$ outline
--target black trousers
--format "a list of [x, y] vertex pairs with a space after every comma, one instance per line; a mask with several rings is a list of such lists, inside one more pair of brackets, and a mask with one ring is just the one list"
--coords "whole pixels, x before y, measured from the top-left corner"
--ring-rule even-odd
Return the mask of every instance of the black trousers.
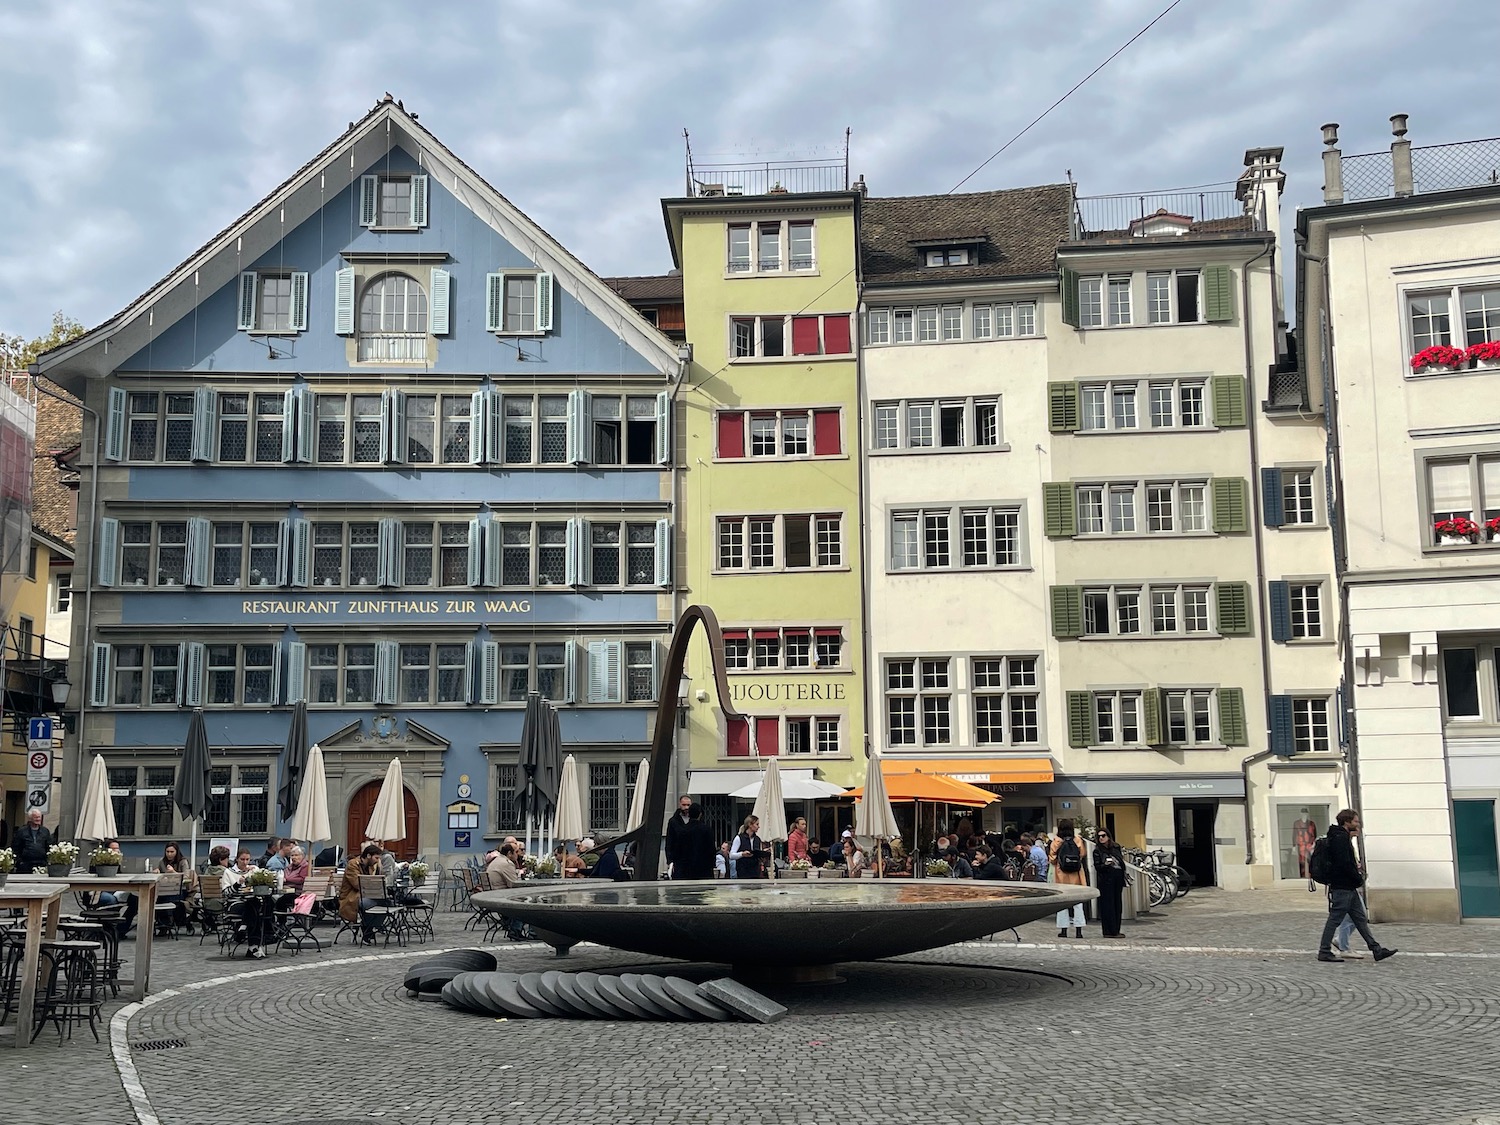
[[1102, 930], [1105, 935], [1120, 933], [1123, 909], [1123, 894], [1124, 884], [1123, 877], [1115, 877], [1101, 876], [1098, 883], [1099, 897], [1097, 904]]

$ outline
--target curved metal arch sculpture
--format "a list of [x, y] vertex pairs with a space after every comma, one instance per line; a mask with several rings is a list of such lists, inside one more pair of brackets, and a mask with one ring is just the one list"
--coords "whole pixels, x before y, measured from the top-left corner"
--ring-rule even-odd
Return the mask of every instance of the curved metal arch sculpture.
[[644, 820], [640, 828], [609, 840], [604, 846], [613, 846], [632, 841], [637, 842], [635, 880], [652, 881], [659, 877], [660, 846], [665, 824], [665, 802], [673, 755], [679, 705], [677, 686], [683, 674], [688, 647], [696, 623], [702, 623], [709, 646], [714, 680], [719, 705], [726, 719], [742, 718], [730, 701], [721, 629], [715, 614], [709, 607], [695, 604], [685, 608], [677, 621], [660, 682], [656, 722], [648, 761], [649, 769]]

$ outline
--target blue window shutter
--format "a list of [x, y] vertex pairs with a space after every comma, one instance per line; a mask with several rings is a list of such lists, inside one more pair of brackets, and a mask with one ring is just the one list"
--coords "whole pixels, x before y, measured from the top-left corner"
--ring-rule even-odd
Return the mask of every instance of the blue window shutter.
[[475, 678], [477, 682], [476, 702], [483, 704], [497, 704], [499, 700], [499, 676], [498, 643], [494, 641], [475, 642], [477, 672]]
[[658, 393], [656, 405], [656, 464], [669, 466], [672, 462], [672, 401], [670, 392], [663, 391]]
[[217, 392], [211, 387], [199, 387], [194, 390], [193, 426], [191, 445], [191, 460], [205, 462], [214, 460], [214, 452], [217, 405]]
[[382, 458], [388, 463], [405, 464], [407, 441], [406, 408], [406, 392], [393, 388], [389, 388], [382, 393], [381, 418], [381, 432]]
[[541, 332], [550, 332], [553, 328], [553, 312], [554, 308], [553, 277], [551, 273], [543, 272], [536, 275], [536, 331]]
[[305, 519], [298, 519], [291, 522], [289, 575], [291, 585], [295, 587], [306, 587], [310, 585], [310, 552], [311, 546], [310, 523]]
[[588, 666], [587, 703], [618, 703], [621, 699], [621, 676], [623, 660], [623, 641], [595, 641], [588, 644], [587, 660]]
[[298, 387], [291, 387], [283, 393], [281, 462], [292, 463], [297, 459], [297, 428], [299, 397]]
[[400, 540], [400, 520], [387, 517], [379, 520], [378, 527], [377, 571], [377, 586], [393, 586], [400, 585], [400, 580], [396, 572], [400, 564], [401, 547]]
[[285, 703], [292, 704], [306, 699], [306, 647], [304, 643], [295, 641], [288, 644], [286, 658], [284, 663], [285, 679]]
[[375, 647], [375, 703], [380, 704], [393, 704], [398, 702], [399, 690], [398, 644], [394, 641], [377, 641]]
[[316, 429], [315, 396], [306, 385], [297, 388], [296, 403], [296, 460], [305, 463], [315, 462], [316, 452]]
[[656, 702], [659, 698], [659, 684], [661, 673], [661, 663], [663, 655], [661, 645], [652, 640], [651, 645], [651, 676], [649, 701]]
[[90, 654], [89, 704], [93, 707], [107, 707], [112, 703], [111, 694], [111, 683], [112, 647], [109, 643], [97, 642], [92, 644]]
[[123, 388], [113, 387], [108, 390], [108, 399], [104, 440], [104, 455], [106, 460], [119, 461], [123, 459], [124, 449], [126, 393]]
[[576, 533], [578, 566], [577, 585], [589, 585], [593, 583], [592, 568], [592, 521], [578, 517], [577, 522], [577, 529], [575, 533], [572, 520], [568, 529], [570, 539]]
[[353, 267], [346, 267], [338, 270], [335, 275], [334, 330], [336, 335], [347, 336], [355, 334], [355, 273]]
[[1274, 695], [1269, 698], [1270, 710], [1270, 748], [1273, 754], [1287, 758], [1296, 752], [1293, 710], [1293, 698], [1288, 695]]
[[187, 565], [186, 584], [193, 586], [208, 586], [211, 570], [212, 540], [212, 524], [207, 518], [193, 517], [187, 520]]
[[486, 586], [497, 586], [501, 585], [502, 569], [502, 524], [492, 517], [485, 525], [483, 568], [483, 581]]
[[1273, 528], [1283, 526], [1285, 520], [1282, 472], [1279, 468], [1261, 468], [1263, 525]]
[[565, 642], [564, 667], [564, 679], [563, 702], [570, 703], [577, 703], [577, 684], [578, 646], [576, 642], [569, 640]]
[[567, 422], [567, 462], [574, 464], [582, 464], [590, 461], [591, 415], [591, 395], [585, 391], [576, 389], [569, 392]]
[[284, 518], [278, 522], [278, 546], [277, 567], [275, 581], [277, 586], [287, 586], [290, 570], [291, 520]]
[[655, 580], [657, 585], [668, 587], [672, 585], [673, 568], [672, 563], [673, 529], [671, 519], [663, 518], [656, 521], [655, 538]]
[[565, 583], [570, 586], [580, 586], [586, 583], [584, 569], [586, 524], [580, 517], [569, 518], [566, 526], [565, 543]]
[[1268, 586], [1270, 621], [1272, 640], [1279, 643], [1284, 643], [1290, 640], [1292, 636], [1289, 590], [1289, 583], [1285, 581], [1271, 581]]
[[202, 706], [205, 668], [205, 645], [198, 642], [188, 642], [185, 646], [185, 655], [182, 692], [184, 705], [191, 707]]
[[413, 227], [424, 227], [428, 226], [429, 196], [429, 177], [425, 175], [413, 175], [410, 181], [410, 222]]
[[119, 550], [120, 533], [119, 520], [107, 517], [100, 520], [98, 532], [98, 565], [97, 584], [102, 587], [113, 587], [118, 584], [120, 563]]
[[469, 521], [467, 564], [467, 577], [469, 586], [477, 586], [481, 584], [483, 578], [481, 548], [483, 532], [483, 524], [479, 518], [475, 517]]
[[504, 274], [497, 272], [486, 274], [486, 333], [500, 333], [504, 329]]
[[374, 226], [378, 215], [378, 200], [379, 186], [378, 175], [363, 175], [360, 182], [360, 224], [366, 227]]
[[250, 271], [239, 274], [237, 310], [237, 327], [239, 331], [253, 331], [256, 327], [257, 285], [257, 273]]
[[[488, 431], [487, 420], [491, 410], [491, 395], [488, 388], [471, 393], [471, 412], [469, 420], [469, 464], [484, 464], [489, 458], [490, 452], [487, 448], [486, 437]], [[492, 452], [498, 454], [498, 448]]]
[[450, 331], [450, 297], [451, 275], [447, 270], [435, 267], [430, 270], [429, 301], [429, 332], [434, 335], [447, 335]]
[[180, 643], [175, 646], [177, 654], [176, 665], [176, 686], [174, 702], [180, 706], [184, 701], [185, 671], [185, 644]]
[[307, 331], [308, 323], [308, 308], [309, 274], [305, 272], [292, 272], [291, 277], [290, 312], [290, 330], [297, 332]]
[[279, 694], [282, 683], [282, 671], [283, 663], [281, 646], [277, 644], [272, 646], [271, 681], [270, 680], [271, 700], [274, 704], [280, 698]]

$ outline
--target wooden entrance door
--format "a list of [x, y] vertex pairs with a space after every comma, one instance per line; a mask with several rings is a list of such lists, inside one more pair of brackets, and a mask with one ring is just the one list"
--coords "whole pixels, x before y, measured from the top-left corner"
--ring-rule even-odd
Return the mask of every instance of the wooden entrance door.
[[[364, 842], [368, 839], [366, 832], [382, 783], [377, 780], [368, 783], [359, 789], [350, 801], [347, 822], [347, 847], [350, 858], [357, 857]], [[416, 860], [418, 854], [419, 816], [417, 800], [411, 790], [403, 788], [404, 807], [407, 835], [401, 841], [383, 841], [384, 846], [400, 861]]]
[[1145, 824], [1146, 809], [1144, 804], [1137, 802], [1118, 802], [1106, 803], [1100, 802], [1097, 809], [1097, 824], [1111, 833], [1115, 842], [1126, 848], [1144, 849], [1146, 845]]

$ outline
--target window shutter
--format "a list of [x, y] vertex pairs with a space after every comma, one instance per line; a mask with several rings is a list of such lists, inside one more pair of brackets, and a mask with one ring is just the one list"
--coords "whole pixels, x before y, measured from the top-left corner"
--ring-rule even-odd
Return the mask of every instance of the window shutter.
[[119, 580], [120, 559], [119, 554], [120, 528], [118, 519], [106, 517], [100, 520], [98, 544], [98, 567], [97, 582], [100, 587], [115, 587]]
[[587, 548], [585, 537], [585, 521], [578, 517], [568, 519], [565, 536], [565, 583], [570, 586], [580, 586], [585, 584], [584, 565], [584, 558]]
[[297, 386], [286, 390], [283, 395], [282, 426], [282, 439], [281, 462], [292, 463], [297, 460], [297, 428], [299, 392]]
[[504, 323], [504, 274], [499, 272], [486, 274], [486, 332], [499, 333], [503, 331]]
[[281, 646], [277, 644], [272, 647], [271, 682], [271, 698], [273, 702], [280, 698], [277, 693], [281, 690], [283, 662]]
[[297, 332], [306, 331], [308, 326], [309, 273], [305, 272], [293, 272], [291, 276], [290, 311], [290, 330]]
[[1284, 497], [1282, 471], [1278, 468], [1261, 468], [1262, 502], [1263, 521], [1265, 526], [1273, 528], [1283, 526], [1285, 522]]
[[658, 586], [671, 587], [673, 571], [672, 562], [673, 528], [670, 518], [661, 518], [655, 524], [655, 581]]
[[1165, 742], [1162, 719], [1163, 706], [1160, 690], [1148, 688], [1142, 692], [1141, 734], [1146, 745], [1159, 746]]
[[726, 733], [724, 755], [730, 757], [749, 757], [749, 733], [748, 720], [741, 718], [726, 720]]
[[191, 460], [196, 461], [212, 461], [214, 456], [217, 392], [211, 387], [198, 387], [194, 391], [193, 425], [191, 447]]
[[291, 522], [290, 562], [289, 567], [290, 585], [297, 587], [308, 587], [311, 581], [310, 568], [310, 554], [311, 546], [310, 523], [305, 519], [298, 519]]
[[119, 461], [123, 459], [124, 449], [126, 393], [123, 388], [113, 387], [108, 390], [108, 400], [104, 442], [104, 455], [106, 460]]
[[[486, 435], [488, 430], [487, 421], [490, 410], [491, 396], [487, 387], [471, 394], [471, 411], [469, 421], [469, 464], [484, 464], [487, 459]], [[500, 451], [497, 446], [495, 453]]]
[[363, 175], [360, 182], [360, 224], [366, 227], [374, 226], [376, 221], [379, 185], [378, 176], [374, 175]]
[[315, 396], [306, 385], [296, 388], [296, 460], [305, 463], [313, 463], [316, 459], [316, 429]]
[[623, 641], [596, 641], [588, 643], [587, 656], [588, 664], [587, 703], [617, 703], [621, 701], [621, 675], [623, 660]]
[[1222, 635], [1246, 635], [1250, 633], [1249, 584], [1242, 582], [1221, 582], [1214, 585], [1218, 626], [1218, 632]]
[[247, 270], [239, 275], [237, 311], [237, 327], [239, 331], [253, 331], [256, 327], [257, 281], [257, 273]]
[[295, 641], [288, 644], [286, 658], [283, 665], [285, 676], [285, 690], [284, 703], [291, 704], [306, 700], [306, 647], [304, 643]]
[[844, 355], [852, 353], [851, 317], [847, 314], [828, 315], [822, 318], [824, 343], [823, 352], [828, 355]]
[[[399, 571], [402, 559], [401, 531], [402, 527], [401, 520], [389, 517], [380, 519], [378, 525], [377, 586], [399, 586], [401, 582]], [[470, 550], [475, 552], [475, 545], [471, 542]]]
[[489, 705], [497, 704], [499, 700], [499, 675], [498, 642], [492, 641], [481, 641], [474, 644], [477, 668], [475, 678], [477, 686], [477, 703]]
[[278, 521], [278, 545], [277, 564], [275, 582], [277, 586], [285, 586], [289, 584], [288, 580], [290, 572], [291, 523], [289, 519], [284, 518]]
[[429, 299], [429, 332], [434, 335], [447, 335], [450, 331], [450, 298], [451, 276], [448, 270], [434, 267], [430, 272]]
[[1244, 746], [1248, 743], [1243, 692], [1241, 688], [1225, 688], [1221, 687], [1218, 691], [1219, 722], [1221, 739], [1226, 746]]
[[656, 462], [660, 465], [672, 465], [673, 444], [672, 439], [672, 401], [670, 392], [663, 391], [658, 393], [656, 401]]
[[334, 329], [335, 335], [348, 336], [355, 334], [355, 271], [351, 266], [337, 270], [335, 276]]
[[108, 707], [111, 703], [111, 679], [112, 647], [109, 643], [96, 642], [91, 645], [90, 666], [89, 705], [93, 707]]
[[792, 352], [793, 356], [816, 355], [820, 354], [820, 339], [819, 316], [792, 316]]
[[575, 534], [570, 521], [569, 534], [576, 535], [578, 547], [577, 548], [579, 585], [592, 585], [594, 580], [592, 572], [592, 522], [581, 517], [577, 518], [578, 527]]
[[1294, 720], [1293, 713], [1293, 698], [1289, 695], [1273, 695], [1269, 697], [1270, 747], [1273, 754], [1288, 758], [1296, 752]]
[[549, 332], [553, 330], [554, 310], [553, 274], [546, 272], [536, 274], [536, 331], [541, 332]]
[[1271, 636], [1274, 642], [1284, 643], [1290, 640], [1292, 636], [1290, 601], [1290, 584], [1285, 581], [1270, 581], [1268, 585], [1268, 594]]
[[576, 389], [569, 392], [567, 421], [566, 458], [571, 464], [584, 464], [590, 460], [589, 451], [591, 432], [591, 394], [582, 390]]
[[1069, 737], [1069, 746], [1077, 748], [1088, 747], [1096, 742], [1092, 693], [1085, 691], [1068, 691], [1066, 695], [1066, 706]]
[[212, 524], [207, 518], [194, 517], [187, 520], [187, 567], [186, 584], [193, 586], [209, 586], [212, 548]]
[[1076, 432], [1080, 426], [1079, 389], [1076, 381], [1048, 383], [1049, 419], [1049, 432]]
[[757, 716], [754, 721], [755, 753], [756, 757], [770, 757], [779, 755], [780, 718], [776, 716]]
[[185, 667], [185, 645], [180, 643], [175, 646], [177, 652], [176, 665], [177, 676], [174, 702], [181, 707], [184, 701]]
[[659, 699], [659, 688], [661, 673], [661, 664], [663, 655], [661, 645], [653, 641], [650, 648], [651, 656], [651, 675], [649, 701], [656, 703]]
[[820, 456], [838, 455], [842, 452], [841, 429], [841, 419], [839, 410], [813, 410], [814, 443], [813, 448], [814, 454]]
[[745, 457], [744, 413], [739, 411], [723, 411], [718, 413], [716, 422], [717, 436], [717, 457], [724, 459], [737, 459]]
[[1237, 375], [1216, 375], [1211, 378], [1214, 422], [1217, 427], [1224, 428], [1243, 427], [1247, 424], [1244, 377]]
[[185, 666], [183, 676], [183, 702], [187, 707], [200, 707], [203, 702], [203, 688], [205, 669], [205, 645], [198, 642], [188, 642], [185, 646]]
[[1070, 585], [1057, 585], [1050, 588], [1053, 637], [1060, 638], [1074, 638], [1083, 636], [1082, 587]]
[[576, 670], [578, 663], [578, 647], [575, 641], [569, 640], [564, 643], [564, 687], [563, 702], [571, 704], [577, 702]]
[[483, 558], [483, 579], [486, 586], [501, 586], [502, 570], [502, 524], [492, 517], [485, 526]]
[[393, 388], [389, 388], [382, 392], [381, 415], [381, 447], [383, 460], [388, 463], [405, 464], [407, 440], [406, 411], [406, 392]]
[[429, 201], [429, 177], [425, 175], [413, 175], [410, 182], [410, 224], [415, 227], [426, 227], [428, 223]]
[[398, 702], [399, 690], [398, 644], [394, 641], [376, 641], [375, 650], [375, 703], [380, 704], [393, 704]]
[[483, 523], [476, 517], [469, 521], [469, 527], [467, 554], [467, 579], [470, 586], [480, 586], [483, 577], [481, 545], [483, 532]]
[[1214, 265], [1203, 268], [1203, 277], [1205, 320], [1212, 323], [1225, 322], [1233, 320], [1234, 310], [1231, 267], [1224, 265]]
[[1080, 321], [1078, 282], [1077, 274], [1066, 267], [1060, 267], [1060, 289], [1063, 323], [1078, 329]]
[[1248, 486], [1245, 478], [1231, 477], [1216, 477], [1211, 480], [1213, 504], [1213, 530], [1219, 534], [1248, 532]]
[[1047, 537], [1057, 538], [1074, 536], [1076, 532], [1076, 499], [1075, 488], [1071, 482], [1046, 482], [1044, 486], [1044, 530]]

